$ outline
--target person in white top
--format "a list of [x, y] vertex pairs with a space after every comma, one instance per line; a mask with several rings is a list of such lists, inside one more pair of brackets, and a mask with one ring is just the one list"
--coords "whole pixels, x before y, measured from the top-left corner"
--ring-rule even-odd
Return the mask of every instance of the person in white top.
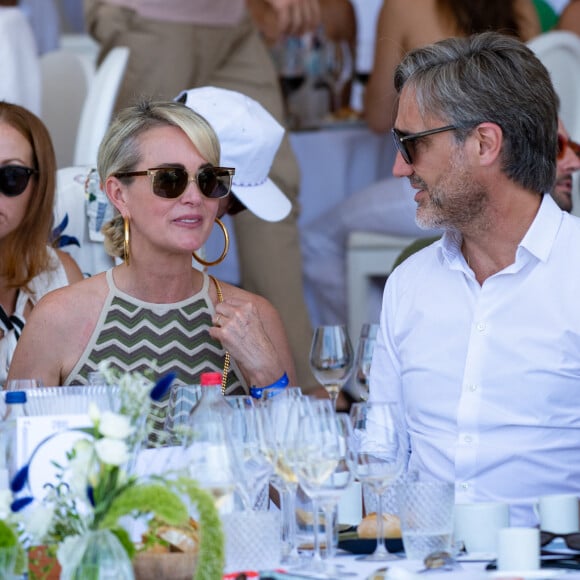
[[580, 276], [580, 219], [561, 210], [550, 195], [541, 193], [551, 189], [556, 175], [558, 105], [548, 72], [525, 44], [507, 36], [491, 32], [460, 39], [455, 37], [410, 52], [396, 69], [395, 84], [400, 99], [393, 132], [397, 149], [393, 175], [407, 178], [415, 190], [416, 220], [423, 227], [444, 227], [443, 238], [410, 257], [392, 272], [385, 285], [378, 338], [370, 375], [370, 401], [397, 401], [409, 442], [409, 469], [432, 477], [455, 482], [456, 502], [501, 501], [511, 504], [511, 525], [536, 525], [532, 504], [542, 495], [565, 492], [580, 494], [580, 464], [576, 461], [580, 440]]
[[72, 258], [67, 254], [48, 246], [52, 233], [56, 172], [56, 159], [48, 131], [40, 119], [23, 107], [0, 101], [0, 389], [6, 379], [8, 370], [17, 341], [32, 310], [40, 298], [50, 291], [81, 279], [82, 273]]

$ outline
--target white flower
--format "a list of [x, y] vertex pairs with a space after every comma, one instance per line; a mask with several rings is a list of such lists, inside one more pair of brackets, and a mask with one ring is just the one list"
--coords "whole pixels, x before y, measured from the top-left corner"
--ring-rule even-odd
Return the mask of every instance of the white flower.
[[120, 466], [126, 463], [129, 459], [129, 453], [128, 448], [125, 442], [121, 440], [105, 437], [95, 442], [95, 450], [99, 459], [104, 463], [113, 466]]
[[6, 519], [11, 513], [10, 505], [13, 499], [11, 491], [8, 489], [0, 489], [0, 519]]
[[29, 508], [24, 510], [21, 517], [25, 528], [27, 532], [31, 537], [33, 543], [41, 544], [51, 525], [54, 514], [54, 505], [34, 502]]
[[125, 439], [132, 434], [133, 430], [130, 419], [129, 417], [109, 411], [107, 411], [102, 414], [98, 428], [100, 433], [105, 437], [115, 439]]
[[93, 424], [98, 424], [99, 420], [100, 422], [101, 414], [99, 408], [94, 401], [89, 402], [88, 413], [90, 419]]
[[87, 439], [80, 439], [75, 444], [73, 448], [75, 452], [73, 457], [66, 468], [67, 475], [66, 480], [70, 487], [74, 495], [82, 497], [86, 490], [88, 479], [91, 475], [94, 467], [95, 451], [92, 442]]

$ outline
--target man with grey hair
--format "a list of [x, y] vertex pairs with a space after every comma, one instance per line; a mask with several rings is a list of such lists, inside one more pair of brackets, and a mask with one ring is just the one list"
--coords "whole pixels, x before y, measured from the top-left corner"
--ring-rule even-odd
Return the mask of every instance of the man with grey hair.
[[455, 483], [456, 502], [502, 501], [511, 504], [511, 525], [536, 525], [532, 505], [540, 495], [555, 493], [580, 493], [580, 466], [576, 457], [580, 442], [580, 276], [580, 219], [561, 211], [549, 194], [556, 176], [558, 106], [547, 69], [523, 43], [495, 32], [447, 40], [408, 53], [395, 72], [395, 85], [400, 99], [393, 134], [398, 150], [392, 173], [398, 177], [407, 177], [415, 192], [417, 222], [424, 228], [444, 228], [443, 238], [405, 260], [387, 280], [370, 380], [370, 401], [394, 401], [399, 404], [410, 451], [409, 469]]

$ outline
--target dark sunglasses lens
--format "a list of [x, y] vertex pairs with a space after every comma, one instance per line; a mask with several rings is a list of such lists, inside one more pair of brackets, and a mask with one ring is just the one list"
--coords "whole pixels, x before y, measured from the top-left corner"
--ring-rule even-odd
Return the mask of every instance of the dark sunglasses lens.
[[228, 174], [222, 174], [215, 168], [203, 168], [197, 175], [197, 180], [198, 186], [202, 194], [209, 198], [213, 198], [215, 199], [223, 197], [229, 193], [229, 180], [230, 178]]
[[544, 546], [550, 543], [556, 536], [556, 535], [550, 532], [542, 531], [540, 533], [540, 546]]
[[172, 199], [179, 197], [186, 189], [188, 181], [188, 174], [184, 169], [178, 168], [171, 168], [169, 169], [164, 169], [156, 170], [153, 180], [153, 193], [160, 197]]
[[24, 192], [28, 184], [32, 171], [26, 167], [14, 166], [7, 166], [0, 168], [0, 192], [9, 197], [17, 196]]
[[401, 141], [402, 135], [397, 131], [393, 129], [392, 131], [392, 135], [397, 149], [401, 154], [404, 160], [408, 164], [412, 164], [410, 153], [407, 147], [407, 143]]
[[568, 548], [575, 550], [580, 550], [580, 533], [572, 533], [565, 536], [565, 542]]
[[561, 159], [564, 155], [567, 144], [567, 140], [562, 136], [558, 134], [557, 141], [557, 159]]

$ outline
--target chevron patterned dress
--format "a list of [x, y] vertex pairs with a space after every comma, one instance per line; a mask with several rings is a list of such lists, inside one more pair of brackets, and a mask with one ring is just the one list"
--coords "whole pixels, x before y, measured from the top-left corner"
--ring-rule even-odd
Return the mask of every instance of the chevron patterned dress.
[[[176, 373], [175, 385], [199, 385], [201, 372], [223, 372], [225, 351], [220, 343], [209, 336], [208, 330], [212, 325], [212, 317], [215, 311], [209, 295], [210, 278], [205, 273], [201, 291], [190, 298], [177, 303], [163, 304], [143, 302], [119, 290], [115, 285], [111, 269], [106, 274], [109, 291], [96, 326], [84, 352], [66, 380], [65, 385], [88, 384], [88, 373], [96, 370], [101, 361], [107, 360], [111, 366], [125, 372], [152, 373], [153, 381], [172, 371]], [[245, 394], [248, 390], [236, 363], [232, 359], [228, 378], [226, 394]], [[157, 413], [159, 423], [165, 414], [163, 409], [168, 402], [162, 403]]]

